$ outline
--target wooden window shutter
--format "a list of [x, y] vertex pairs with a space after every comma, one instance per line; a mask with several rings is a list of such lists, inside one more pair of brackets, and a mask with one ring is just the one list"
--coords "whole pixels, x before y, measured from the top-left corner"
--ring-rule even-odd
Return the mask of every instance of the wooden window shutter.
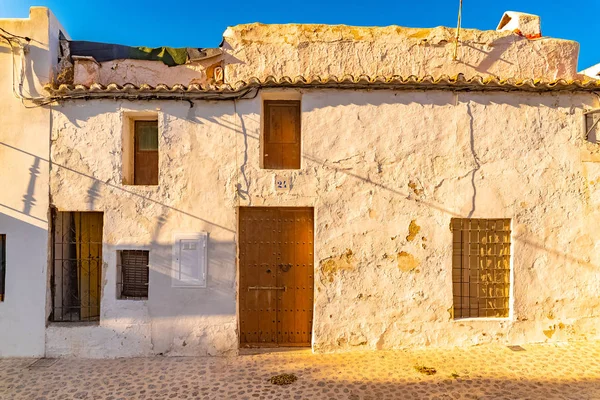
[[134, 143], [135, 147], [134, 152], [134, 185], [158, 185], [159, 164], [158, 141], [158, 121], [135, 121]]
[[149, 251], [139, 250], [123, 250], [121, 253], [121, 277], [122, 283], [121, 296], [123, 297], [148, 298], [149, 267]]
[[264, 126], [264, 138], [263, 167], [266, 169], [299, 169], [301, 164], [301, 120], [300, 101], [278, 101], [264, 101], [264, 108], [265, 115]]

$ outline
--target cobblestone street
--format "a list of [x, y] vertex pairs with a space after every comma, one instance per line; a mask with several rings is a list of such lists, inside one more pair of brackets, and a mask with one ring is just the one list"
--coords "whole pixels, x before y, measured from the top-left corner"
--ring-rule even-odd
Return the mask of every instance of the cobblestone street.
[[[226, 358], [175, 358], [165, 357], [105, 360], [62, 359], [37, 361], [33, 359], [0, 359], [0, 398], [5, 399], [277, 399], [342, 399], [346, 400], [409, 399], [600, 399], [600, 342], [581, 342], [561, 345], [527, 345], [513, 348], [490, 345], [448, 350], [387, 351], [316, 355], [307, 350], [247, 354]], [[283, 373], [294, 374], [298, 379], [290, 385], [278, 386], [268, 382], [272, 376]]]

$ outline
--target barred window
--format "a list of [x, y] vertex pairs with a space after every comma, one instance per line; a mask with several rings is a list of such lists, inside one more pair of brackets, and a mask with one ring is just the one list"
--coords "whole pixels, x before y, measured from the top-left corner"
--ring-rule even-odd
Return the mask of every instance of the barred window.
[[125, 299], [142, 300], [148, 298], [149, 266], [149, 251], [143, 250], [123, 250], [118, 252], [118, 259], [119, 261], [117, 271], [118, 275], [117, 286], [117, 295], [119, 299]]
[[485, 317], [508, 317], [509, 313], [510, 281], [510, 219], [466, 219], [454, 218], [451, 222], [451, 229], [453, 233], [453, 252], [452, 265], [454, 318]]
[[98, 321], [100, 316], [101, 286], [102, 278], [103, 212], [57, 212], [53, 208], [52, 215], [52, 236], [53, 240], [52, 255], [53, 262], [52, 275], [52, 311], [50, 321]]

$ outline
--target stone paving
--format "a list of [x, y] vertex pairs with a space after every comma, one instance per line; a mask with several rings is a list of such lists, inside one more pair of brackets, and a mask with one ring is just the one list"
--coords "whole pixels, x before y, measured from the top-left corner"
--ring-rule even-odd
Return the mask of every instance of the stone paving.
[[[225, 358], [176, 358], [164, 357], [106, 360], [63, 359], [57, 360], [42, 360], [42, 366], [32, 366], [33, 359], [0, 359], [0, 399], [135, 399], [342, 399], [346, 400], [417, 399], [600, 399], [600, 342], [579, 342], [560, 345], [524, 345], [521, 349], [490, 345], [446, 350], [425, 349], [316, 355], [307, 350], [248, 354]], [[269, 382], [269, 378], [282, 373], [295, 374], [298, 379], [290, 385], [278, 386]], [[423, 367], [436, 369], [434, 375], [426, 375]]]

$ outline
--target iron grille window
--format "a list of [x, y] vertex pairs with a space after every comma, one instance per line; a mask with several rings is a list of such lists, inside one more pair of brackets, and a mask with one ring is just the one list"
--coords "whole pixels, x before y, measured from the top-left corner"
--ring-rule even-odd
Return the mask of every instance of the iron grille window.
[[98, 321], [100, 314], [101, 284], [102, 278], [102, 247], [103, 213], [99, 212], [53, 212], [52, 235], [53, 240], [52, 255], [53, 260], [52, 277], [52, 312], [49, 318], [53, 321]]
[[454, 314], [454, 318], [485, 317], [508, 317], [509, 313], [510, 281], [510, 219], [460, 219], [456, 218], [451, 220], [451, 229], [453, 233], [453, 257], [452, 265]]
[[141, 250], [123, 250], [118, 252], [118, 272], [117, 291], [119, 299], [129, 299], [140, 300], [148, 298], [149, 266], [149, 251]]
[[5, 295], [5, 287], [6, 265], [6, 235], [2, 234], [0, 237], [0, 301], [4, 301]]

